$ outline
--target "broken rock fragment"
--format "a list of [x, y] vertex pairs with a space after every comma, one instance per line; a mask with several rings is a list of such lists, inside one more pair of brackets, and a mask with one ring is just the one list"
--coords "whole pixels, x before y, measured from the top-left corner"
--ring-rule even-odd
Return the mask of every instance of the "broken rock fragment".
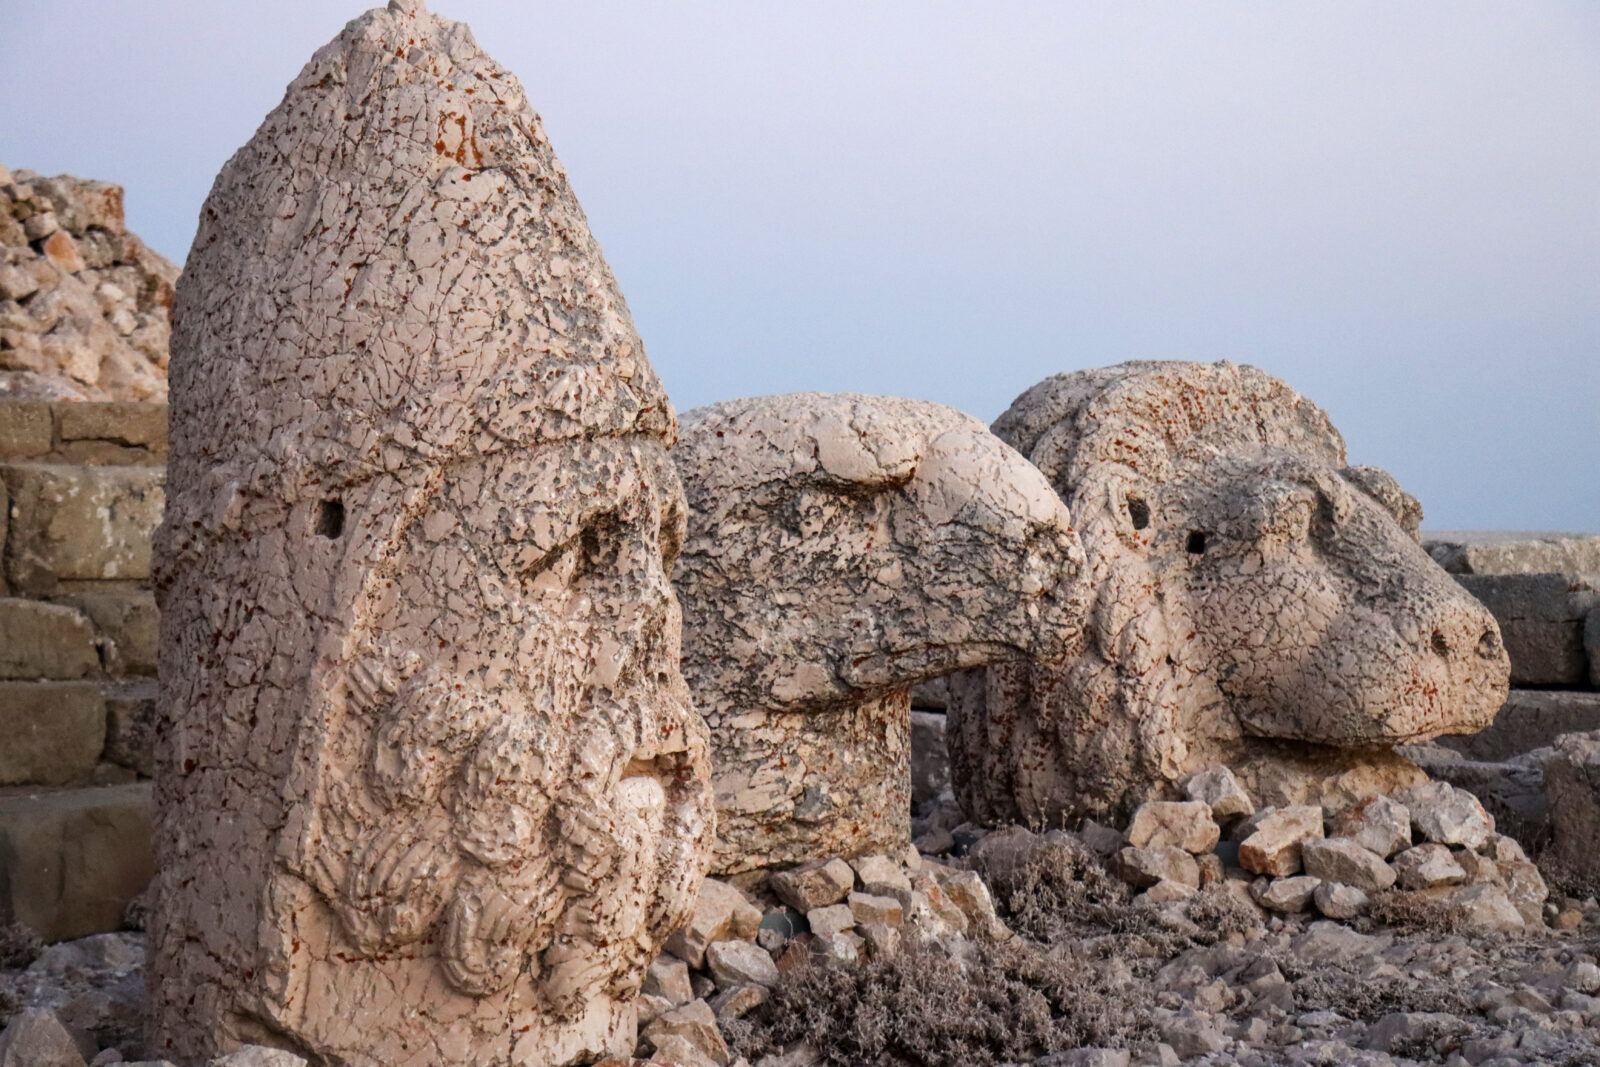
[[1299, 805], [1280, 809], [1263, 809], [1252, 821], [1252, 831], [1239, 845], [1239, 862], [1243, 868], [1254, 873], [1277, 877], [1290, 875], [1302, 869], [1301, 842], [1308, 838], [1323, 837], [1323, 813], [1319, 806]]
[[1385, 795], [1370, 796], [1345, 809], [1331, 820], [1330, 829], [1333, 836], [1346, 838], [1382, 857], [1386, 858], [1410, 846], [1412, 842], [1411, 816], [1405, 806]]
[[1269, 911], [1284, 913], [1303, 912], [1312, 901], [1316, 889], [1322, 884], [1320, 879], [1307, 875], [1295, 876], [1276, 878], [1260, 883], [1259, 890], [1252, 892], [1258, 904]]
[[1208, 768], [1192, 777], [1184, 787], [1191, 800], [1203, 802], [1209, 806], [1214, 817], [1219, 821], [1254, 814], [1255, 806], [1250, 796], [1228, 767], [1220, 764]]
[[1404, 790], [1397, 798], [1409, 811], [1414, 828], [1427, 841], [1476, 849], [1494, 833], [1494, 820], [1472, 794], [1444, 782], [1431, 782]]
[[1302, 863], [1307, 874], [1330, 882], [1341, 883], [1369, 893], [1387, 889], [1395, 883], [1396, 875], [1393, 869], [1378, 855], [1347, 838], [1309, 839], [1301, 841]]
[[1425, 843], [1404, 851], [1395, 856], [1392, 863], [1400, 885], [1407, 889], [1420, 890], [1461, 884], [1466, 881], [1466, 872], [1456, 860], [1447, 846], [1434, 843]]
[[1208, 852], [1216, 845], [1220, 837], [1220, 831], [1213, 817], [1213, 809], [1203, 801], [1180, 802], [1152, 801], [1144, 804], [1137, 810], [1127, 832], [1129, 844], [1134, 847], [1173, 846], [1196, 855]]

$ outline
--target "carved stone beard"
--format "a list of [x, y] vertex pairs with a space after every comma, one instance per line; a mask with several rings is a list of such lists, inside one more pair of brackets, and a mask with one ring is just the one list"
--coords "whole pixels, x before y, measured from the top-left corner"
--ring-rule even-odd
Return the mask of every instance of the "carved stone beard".
[[397, 536], [398, 551], [372, 573], [343, 668], [330, 673], [326, 699], [330, 708], [312, 811], [316, 848], [301, 850], [299, 869], [336, 915], [356, 955], [434, 957], [451, 987], [474, 998], [504, 993], [526, 975], [547, 1012], [564, 1019], [580, 1016], [596, 993], [629, 997], [643, 965], [692, 906], [710, 833], [705, 731], [676, 669], [678, 616], [662, 557], [675, 551], [677, 484], [656, 443], [599, 441], [541, 450], [535, 463], [492, 457], [445, 471], [434, 496]]

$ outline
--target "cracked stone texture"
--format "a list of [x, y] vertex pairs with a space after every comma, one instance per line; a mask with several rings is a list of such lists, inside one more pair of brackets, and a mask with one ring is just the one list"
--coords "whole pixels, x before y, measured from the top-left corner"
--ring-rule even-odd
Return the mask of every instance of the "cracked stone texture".
[[1064, 655], [1078, 643], [1087, 595], [1079, 580], [1084, 559], [1066, 509], [1038, 470], [971, 417], [941, 405], [905, 399], [844, 394], [794, 394], [728, 402], [688, 412], [676, 454], [689, 502], [688, 537], [674, 578], [684, 610], [684, 673], [711, 729], [718, 822], [715, 866], [729, 872], [829, 855], [902, 852], [910, 844], [910, 688], [931, 676], [1030, 653]]
[[1482, 728], [1505, 700], [1509, 667], [1496, 622], [1427, 556], [1416, 541], [1420, 507], [1380, 469], [1347, 466], [1343, 440], [1320, 409], [1259, 369], [1227, 363], [1139, 362], [1052, 377], [1026, 391], [994, 425], [995, 432], [1037, 464], [1065, 500], [1083, 538], [1095, 598], [1080, 655], [989, 667], [953, 678], [948, 734], [958, 797], [969, 816], [985, 821], [1064, 823], [1085, 815], [1120, 819], [1149, 797], [1178, 795], [1174, 784], [1215, 762], [1231, 766], [1257, 801], [1343, 804], [1363, 792], [1385, 792], [1423, 779], [1418, 769], [1386, 749], [1394, 744]]
[[13, 173], [0, 166], [0, 398], [83, 401], [163, 399], [166, 395], [170, 311], [178, 269], [126, 229], [121, 186], [64, 175], [49, 178], [21, 168]]
[[479, 50], [467, 28], [400, 0], [356, 19], [314, 57], [213, 185], [179, 289], [172, 361], [171, 492], [155, 555], [162, 617], [156, 842], [160, 873], [151, 925], [154, 1052], [195, 1061], [251, 1042], [289, 1048], [316, 1061], [356, 1065], [565, 1064], [635, 1047], [635, 997], [648, 962], [691, 910], [710, 855], [709, 740], [679, 670], [680, 619], [668, 575], [683, 533], [683, 490], [668, 455], [676, 420], [564, 173], [516, 79]]

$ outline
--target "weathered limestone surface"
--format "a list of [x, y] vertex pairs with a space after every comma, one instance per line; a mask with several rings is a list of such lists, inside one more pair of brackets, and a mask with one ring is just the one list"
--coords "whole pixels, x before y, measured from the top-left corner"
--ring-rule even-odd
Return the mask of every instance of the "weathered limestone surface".
[[151, 784], [147, 782], [88, 789], [31, 792], [0, 797], [0, 854], [7, 856], [6, 877], [0, 880], [0, 925], [22, 921], [47, 941], [57, 941], [120, 928], [126, 903], [146, 887], [153, 871], [150, 829]]
[[347, 1065], [567, 1064], [634, 1049], [636, 993], [648, 962], [693, 906], [709, 854], [712, 812], [706, 733], [679, 671], [679, 615], [667, 574], [682, 538], [683, 492], [668, 454], [676, 420], [566, 177], [516, 79], [481, 52], [466, 27], [402, 0], [356, 19], [311, 61], [213, 185], [179, 289], [172, 350], [171, 495], [156, 545], [162, 620], [156, 826], [158, 874], [151, 926], [154, 1053], [194, 1061], [251, 1042]]
[[126, 230], [121, 186], [66, 176], [47, 178], [26, 170], [0, 170], [0, 310], [0, 397], [83, 400], [139, 400], [165, 397], [170, 312], [178, 269]]
[[850, 394], [797, 394], [727, 402], [689, 412], [676, 454], [689, 500], [688, 536], [675, 578], [684, 613], [684, 672], [711, 729], [718, 815], [716, 868], [728, 872], [817, 856], [903, 851], [910, 841], [910, 687], [933, 676], [1031, 652], [1063, 656], [1077, 644], [1086, 595], [1079, 581], [1083, 558], [1066, 509], [1037, 470], [971, 417], [937, 404]]
[[[1344, 776], [1347, 801], [1374, 748], [1486, 725], [1505, 698], [1508, 665], [1495, 621], [1423, 552], [1415, 539], [1421, 509], [1385, 472], [1346, 464], [1344, 443], [1323, 412], [1276, 379], [1247, 366], [1147, 362], [1059, 375], [1028, 389], [995, 424], [996, 433], [1036, 463], [1067, 503], [1083, 539], [1095, 598], [1081, 655], [998, 665], [954, 679], [949, 736], [958, 797], [968, 814], [986, 821], [1064, 822], [1085, 815], [1123, 815], [1153, 796], [1176, 795], [1175, 783], [1215, 762], [1231, 765], [1257, 802], [1284, 803], [1295, 790], [1284, 780], [1266, 789], [1264, 777]], [[1363, 792], [1410, 785], [1421, 773], [1392, 755]], [[1307, 785], [1306, 800], [1332, 807], [1337, 799]]]

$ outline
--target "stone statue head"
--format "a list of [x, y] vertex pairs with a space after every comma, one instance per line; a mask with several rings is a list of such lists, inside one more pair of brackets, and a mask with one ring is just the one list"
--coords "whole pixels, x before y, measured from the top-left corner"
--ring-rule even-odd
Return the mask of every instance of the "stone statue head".
[[1089, 591], [1082, 581], [1083, 553], [1068, 512], [1039, 470], [972, 417], [942, 405], [894, 397], [802, 393], [727, 401], [687, 413], [677, 457], [689, 500], [688, 536], [674, 579], [684, 608], [684, 672], [711, 728], [718, 820], [715, 866], [725, 872], [833, 855], [902, 852], [910, 843], [909, 687], [955, 670], [1034, 654], [1058, 658], [1079, 647]]
[[1027, 390], [995, 424], [995, 432], [1034, 460], [1067, 502], [1083, 538], [1095, 594], [1083, 653], [1068, 659], [995, 669], [963, 681], [952, 743], [963, 804], [985, 818], [1020, 817], [1059, 821], [1081, 814], [1117, 814], [1216, 761], [1273, 779], [1272, 765], [1392, 767], [1400, 775], [1416, 771], [1383, 750], [1445, 733], [1472, 732], [1489, 722], [1505, 697], [1508, 663], [1494, 619], [1432, 562], [1416, 541], [1421, 508], [1381, 469], [1347, 466], [1343, 441], [1324, 413], [1278, 380], [1245, 365], [1153, 362], [1058, 375]]
[[212, 188], [179, 290], [171, 369], [172, 487], [159, 541], [163, 724], [157, 797], [161, 874], [153, 939], [157, 1044], [193, 1056], [248, 1039], [350, 1063], [559, 1063], [633, 1047], [633, 998], [645, 964], [688, 913], [706, 865], [711, 819], [706, 735], [678, 669], [680, 618], [668, 577], [684, 531], [683, 492], [669, 455], [676, 420], [563, 171], [515, 78], [480, 52], [466, 28], [400, 1], [357, 19], [317, 54]]

